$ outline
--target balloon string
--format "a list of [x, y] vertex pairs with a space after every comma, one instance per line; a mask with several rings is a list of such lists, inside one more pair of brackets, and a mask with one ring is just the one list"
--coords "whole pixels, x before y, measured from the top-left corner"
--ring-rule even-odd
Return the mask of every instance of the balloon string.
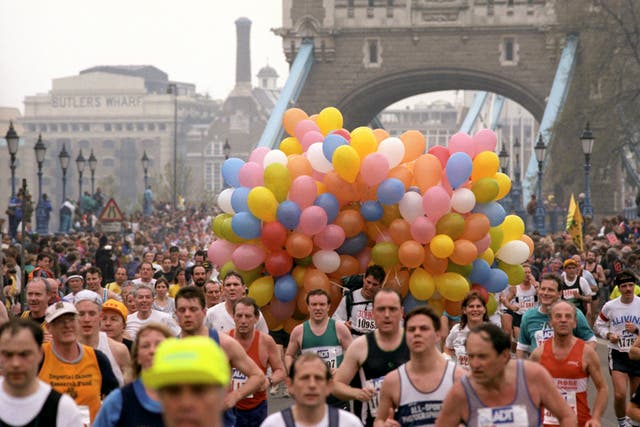
[[348, 290], [348, 288], [344, 286], [343, 286], [336, 282], [331, 280], [329, 280], [329, 283], [342, 289], [343, 290]]

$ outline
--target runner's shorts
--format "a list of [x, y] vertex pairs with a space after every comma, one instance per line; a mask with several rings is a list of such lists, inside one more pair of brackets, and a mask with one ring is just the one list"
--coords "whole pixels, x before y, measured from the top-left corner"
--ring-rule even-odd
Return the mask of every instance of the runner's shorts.
[[629, 360], [629, 352], [621, 352], [617, 350], [613, 349], [609, 349], [609, 370], [623, 372], [631, 376], [635, 376], [640, 377], [640, 362]]

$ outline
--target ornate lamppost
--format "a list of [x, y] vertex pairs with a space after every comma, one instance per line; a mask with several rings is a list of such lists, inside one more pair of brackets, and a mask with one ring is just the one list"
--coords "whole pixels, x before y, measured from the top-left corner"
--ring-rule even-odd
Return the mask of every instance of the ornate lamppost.
[[19, 201], [16, 196], [15, 185], [16, 156], [19, 146], [19, 137], [14, 128], [11, 121], [9, 128], [5, 136], [10, 157], [11, 185], [11, 197], [9, 203], [9, 234], [11, 239], [15, 239], [17, 234], [17, 229], [19, 221], [17, 213], [17, 210], [19, 206]]
[[92, 149], [89, 156], [88, 161], [91, 174], [91, 194], [94, 195], [95, 193], [95, 173], [97, 165], [97, 160]]
[[589, 122], [587, 122], [580, 138], [582, 148], [585, 158], [584, 170], [585, 178], [585, 196], [582, 210], [582, 214], [586, 223], [593, 219], [593, 209], [590, 198], [590, 173], [591, 165], [590, 160], [595, 140], [589, 125]]
[[40, 134], [34, 148], [38, 170], [37, 174], [38, 178], [38, 196], [36, 208], [36, 232], [40, 235], [47, 235], [49, 226], [48, 226], [51, 208], [50, 202], [45, 198], [43, 198], [42, 189], [42, 168], [46, 152], [46, 147], [43, 142]]
[[60, 166], [62, 170], [62, 206], [60, 209], [60, 218], [59, 231], [62, 233], [67, 233], [70, 226], [71, 214], [69, 207], [65, 206], [66, 202], [66, 175], [70, 160], [70, 154], [66, 151], [66, 146], [63, 142], [63, 146], [58, 156]]
[[144, 175], [144, 189], [146, 190], [148, 186], [148, 168], [150, 159], [149, 159], [145, 150], [141, 159]]
[[79, 188], [78, 207], [80, 213], [82, 213], [82, 199], [83, 195], [82, 190], [82, 178], [84, 170], [86, 166], [86, 161], [82, 153], [82, 150], [80, 149], [79, 153], [75, 160], [79, 177], [78, 180], [79, 184]]
[[537, 195], [537, 204], [535, 212], [535, 219], [536, 229], [540, 235], [546, 235], [545, 224], [545, 216], [546, 214], [542, 197], [542, 184], [543, 168], [546, 146], [542, 139], [542, 135], [540, 135], [538, 141], [534, 147], [535, 156], [538, 163], [538, 172]]

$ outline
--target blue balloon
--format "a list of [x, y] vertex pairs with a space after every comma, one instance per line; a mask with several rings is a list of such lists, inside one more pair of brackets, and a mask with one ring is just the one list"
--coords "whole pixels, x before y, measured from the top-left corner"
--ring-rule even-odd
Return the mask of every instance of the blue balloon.
[[413, 309], [417, 307], [420, 307], [428, 305], [428, 304], [427, 300], [419, 300], [414, 297], [411, 293], [408, 293], [406, 297], [404, 298], [403, 302], [403, 306], [405, 314], [405, 315], [411, 311]]
[[283, 302], [288, 302], [293, 300], [297, 295], [298, 291], [298, 287], [295, 281], [291, 275], [287, 274], [279, 277], [275, 280], [274, 293], [277, 299]]
[[347, 239], [344, 242], [336, 251], [339, 254], [345, 254], [354, 255], [358, 253], [364, 249], [367, 245], [368, 239], [367, 235], [363, 231], [355, 236]]
[[314, 205], [318, 206], [324, 209], [327, 215], [327, 224], [331, 224], [336, 218], [339, 212], [339, 203], [337, 199], [333, 194], [329, 193], [324, 193], [315, 198]]
[[489, 265], [485, 260], [481, 259], [477, 259], [473, 261], [472, 270], [468, 277], [469, 281], [473, 283], [481, 284], [485, 282], [489, 276], [490, 270], [491, 269]]
[[384, 211], [382, 205], [377, 201], [367, 201], [362, 204], [360, 210], [362, 217], [367, 221], [377, 221], [383, 217]]
[[502, 205], [494, 201], [488, 203], [480, 204], [476, 204], [472, 212], [485, 214], [489, 220], [491, 228], [502, 224], [506, 216], [506, 213]]
[[253, 239], [261, 236], [261, 221], [250, 213], [248, 212], [239, 212], [232, 217], [231, 226], [235, 234], [244, 239]]
[[348, 141], [345, 138], [338, 134], [328, 134], [324, 139], [322, 147], [323, 153], [326, 159], [330, 162], [332, 162], [332, 158], [333, 154], [338, 147], [342, 145], [347, 145]]
[[233, 192], [231, 198], [231, 204], [233, 209], [235, 213], [242, 212], [249, 212], [248, 202], [247, 201], [248, 195], [251, 189], [247, 187], [237, 187]]
[[498, 293], [504, 290], [508, 285], [508, 277], [505, 272], [498, 268], [491, 268], [487, 280], [482, 284], [488, 292], [494, 293]]
[[299, 220], [301, 214], [301, 210], [297, 204], [292, 201], [287, 200], [280, 203], [277, 209], [276, 216], [278, 221], [285, 227], [292, 230], [298, 226]]
[[457, 152], [452, 155], [449, 158], [446, 165], [445, 170], [449, 183], [454, 189], [465, 183], [470, 177], [472, 170], [472, 160], [470, 156], [463, 152]]
[[244, 161], [238, 158], [230, 158], [225, 160], [222, 166], [222, 175], [225, 182], [229, 185], [233, 187], [240, 187], [241, 185], [239, 179], [239, 172], [241, 168], [245, 163]]
[[387, 205], [392, 205], [398, 203], [402, 198], [405, 192], [404, 184], [399, 179], [393, 178], [388, 178], [381, 182], [377, 190], [377, 197], [380, 203]]

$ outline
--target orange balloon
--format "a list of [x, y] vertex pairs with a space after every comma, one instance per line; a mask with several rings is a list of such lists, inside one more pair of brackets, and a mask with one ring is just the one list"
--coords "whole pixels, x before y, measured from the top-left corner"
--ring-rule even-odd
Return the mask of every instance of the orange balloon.
[[313, 250], [313, 243], [312, 239], [308, 236], [302, 233], [298, 232], [292, 232], [288, 237], [285, 243], [285, 247], [287, 251], [292, 257], [297, 258], [303, 258], [311, 254]]
[[340, 265], [337, 270], [330, 274], [330, 277], [338, 279], [349, 276], [354, 275], [359, 273], [360, 266], [358, 260], [354, 256], [344, 254], [340, 256]]
[[487, 216], [481, 213], [473, 213], [465, 218], [465, 223], [464, 230], [460, 238], [465, 239], [471, 241], [476, 241], [481, 239], [488, 233], [490, 228], [490, 224], [489, 220]]
[[435, 257], [431, 252], [427, 244], [425, 248], [425, 254], [424, 261], [422, 265], [425, 270], [430, 273], [434, 275], [442, 274], [446, 271], [448, 264], [448, 259], [443, 259]]
[[407, 269], [401, 269], [397, 267], [393, 267], [389, 272], [385, 281], [384, 286], [385, 287], [393, 289], [399, 292], [403, 298], [408, 294], [409, 290], [409, 284], [410, 274]]
[[307, 292], [298, 292], [297, 297], [297, 311], [298, 311], [302, 314], [307, 316], [309, 315], [309, 311], [308, 306], [306, 302], [306, 296]]
[[330, 286], [329, 279], [326, 274], [314, 268], [309, 268], [306, 273], [304, 279], [304, 294], [314, 289], [322, 289], [326, 291], [326, 292], [330, 292]]
[[408, 169], [405, 165], [398, 165], [389, 171], [388, 178], [395, 178], [400, 180], [404, 185], [406, 191], [411, 185], [413, 181], [413, 175], [412, 171]]
[[374, 222], [366, 222], [365, 228], [365, 232], [371, 241], [377, 241], [382, 238], [384, 241], [388, 241], [388, 235], [386, 239], [384, 239], [385, 233], [389, 231], [387, 229], [379, 220]]
[[282, 321], [279, 320], [272, 316], [271, 309], [270, 305], [267, 305], [263, 307], [262, 306], [261, 311], [263, 316], [266, 322], [269, 329], [273, 331], [278, 330], [282, 328]]
[[462, 314], [462, 301], [458, 301], [456, 302], [444, 299], [444, 308], [449, 315], [454, 316], [458, 316]]
[[315, 123], [317, 124], [318, 119], [319, 115], [320, 114], [314, 114], [310, 116], [309, 115], [309, 119]]
[[425, 250], [423, 246], [419, 243], [413, 240], [408, 240], [400, 244], [398, 251], [398, 257], [402, 265], [409, 268], [415, 268], [420, 266], [424, 262], [425, 254]]
[[291, 317], [283, 322], [283, 327], [285, 331], [289, 334], [291, 334], [292, 330], [298, 325], [304, 322], [304, 320], [302, 319], [297, 319], [293, 317]]
[[283, 118], [283, 125], [286, 131], [289, 135], [294, 136], [295, 126], [302, 120], [309, 118], [306, 112], [298, 108], [290, 108], [284, 113]]
[[388, 226], [390, 225], [392, 221], [401, 217], [398, 205], [383, 205], [383, 215], [380, 221], [383, 225]]
[[402, 161], [402, 163], [408, 162], [416, 159], [425, 152], [426, 146], [426, 140], [423, 134], [416, 130], [410, 130], [405, 132], [399, 137], [403, 143], [405, 148], [405, 155]]
[[440, 299], [433, 299], [433, 298], [428, 301], [428, 306], [430, 306], [438, 315], [442, 315], [444, 308], [444, 300]]
[[342, 288], [333, 284], [330, 284], [330, 289], [329, 293], [331, 301], [330, 306], [329, 314], [331, 317], [337, 308], [342, 298]]
[[384, 129], [382, 129], [378, 128], [373, 130], [374, 137], [375, 137], [377, 142], [379, 143], [384, 140], [390, 136], [388, 132]]
[[313, 170], [310, 163], [308, 159], [302, 155], [298, 154], [293, 154], [288, 157], [287, 168], [289, 171], [291, 181], [300, 176], [312, 175]]
[[331, 171], [326, 173], [323, 179], [323, 183], [325, 184], [327, 191], [334, 195], [342, 206], [354, 200], [356, 200], [357, 196], [353, 185], [347, 182], [338, 175], [336, 171]]
[[334, 222], [334, 224], [338, 225], [344, 230], [346, 238], [353, 237], [364, 230], [364, 220], [359, 212], [355, 210], [351, 209], [346, 209], [339, 212]]
[[529, 255], [530, 257], [533, 253], [534, 249], [534, 243], [532, 239], [528, 235], [524, 234], [523, 234], [520, 240], [521, 240], [526, 243], [529, 248]]
[[423, 193], [430, 188], [438, 184], [442, 177], [442, 169], [441, 164], [437, 157], [431, 154], [422, 154], [416, 160], [414, 168], [414, 179], [421, 192]]
[[454, 242], [454, 250], [449, 259], [456, 264], [461, 265], [467, 265], [472, 263], [476, 259], [478, 255], [477, 248], [474, 243], [468, 240], [463, 239], [459, 239]]
[[410, 225], [405, 219], [397, 218], [392, 221], [389, 226], [389, 234], [393, 242], [397, 244], [397, 245], [401, 245], [405, 242], [412, 240], [410, 229]]

